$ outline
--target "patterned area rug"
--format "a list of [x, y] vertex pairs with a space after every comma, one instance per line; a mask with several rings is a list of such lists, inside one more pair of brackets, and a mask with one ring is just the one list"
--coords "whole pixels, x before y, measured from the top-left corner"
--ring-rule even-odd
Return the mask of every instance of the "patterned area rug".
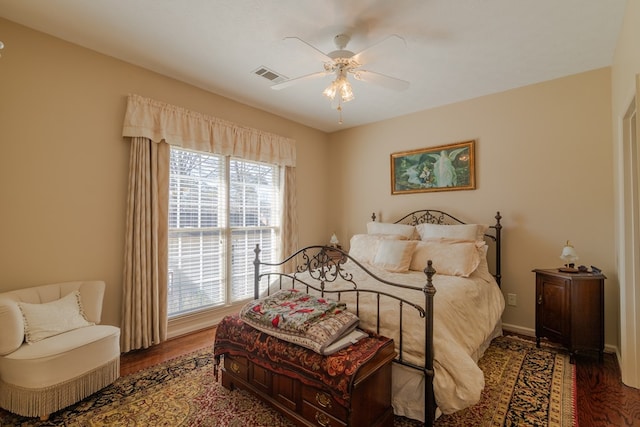
[[577, 426], [577, 414], [575, 408], [575, 366], [570, 364], [568, 354], [554, 346], [542, 344], [539, 350], [534, 342], [510, 336], [496, 338], [480, 360], [479, 365], [485, 375], [485, 386], [478, 404], [453, 414], [440, 417], [436, 422], [436, 426], [531, 426], [572, 427]]
[[[287, 420], [246, 392], [227, 390], [214, 381], [213, 362], [210, 349], [204, 349], [197, 352], [119, 379], [112, 385], [73, 406], [54, 414], [45, 423], [36, 419], [19, 417], [0, 410], [0, 426], [6, 426], [172, 426], [248, 427], [253, 426], [293, 426]], [[568, 361], [568, 356], [552, 347], [536, 348], [534, 343], [512, 337], [500, 337], [493, 342], [479, 363], [485, 375], [486, 385], [481, 400], [477, 405], [452, 415], [441, 416], [438, 420], [436, 426], [574, 426], [575, 379], [574, 368]], [[414, 427], [422, 424], [411, 420], [395, 417], [395, 427]]]

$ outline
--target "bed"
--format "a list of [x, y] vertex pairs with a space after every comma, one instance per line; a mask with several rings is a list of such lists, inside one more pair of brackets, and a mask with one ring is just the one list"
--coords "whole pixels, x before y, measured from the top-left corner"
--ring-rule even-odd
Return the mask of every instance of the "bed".
[[391, 400], [394, 414], [422, 421], [428, 426], [433, 424], [438, 412], [451, 413], [476, 403], [484, 386], [484, 376], [476, 363], [493, 338], [501, 334], [501, 317], [505, 302], [500, 290], [501, 274], [501, 215], [497, 212], [494, 225], [468, 224], [447, 213], [437, 210], [420, 210], [411, 213], [392, 223], [377, 222], [374, 214], [367, 226], [367, 233], [352, 236], [348, 252], [337, 247], [311, 246], [301, 249], [281, 262], [267, 263], [260, 261], [260, 248], [255, 248], [255, 299], [262, 298], [284, 289], [298, 289], [308, 294], [341, 302], [359, 318], [359, 328], [393, 340], [395, 352], [391, 369]]

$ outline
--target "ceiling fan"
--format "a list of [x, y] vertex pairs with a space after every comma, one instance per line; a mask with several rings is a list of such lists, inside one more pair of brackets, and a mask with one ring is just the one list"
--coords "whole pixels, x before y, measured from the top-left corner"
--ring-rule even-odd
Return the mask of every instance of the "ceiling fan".
[[278, 90], [309, 80], [334, 74], [336, 78], [331, 83], [322, 93], [332, 100], [332, 104], [340, 113], [342, 109], [342, 103], [347, 102], [355, 98], [348, 76], [350, 75], [357, 80], [378, 85], [392, 90], [401, 91], [409, 88], [409, 82], [393, 77], [361, 68], [366, 64], [375, 50], [380, 50], [384, 47], [396, 50], [400, 45], [406, 46], [404, 39], [396, 34], [391, 35], [357, 53], [345, 49], [351, 38], [350, 35], [342, 33], [335, 36], [334, 41], [337, 50], [326, 53], [298, 37], [286, 37], [284, 41], [292, 41], [303, 45], [323, 63], [323, 70], [321, 71], [289, 79], [271, 86], [272, 89]]

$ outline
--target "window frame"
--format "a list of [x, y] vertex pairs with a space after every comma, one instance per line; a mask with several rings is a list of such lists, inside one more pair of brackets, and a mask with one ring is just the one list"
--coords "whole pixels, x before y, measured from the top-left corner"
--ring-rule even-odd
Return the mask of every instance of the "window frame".
[[[223, 241], [220, 267], [221, 285], [224, 289], [223, 301], [202, 307], [173, 314], [169, 313], [169, 306], [171, 301], [167, 295], [168, 336], [176, 336], [184, 332], [185, 327], [187, 331], [198, 329], [198, 326], [187, 326], [195, 321], [200, 324], [204, 318], [209, 324], [212, 319], [217, 319], [227, 314], [230, 308], [243, 304], [253, 297], [253, 290], [243, 298], [233, 300], [234, 284], [233, 257], [234, 233], [246, 231], [249, 236], [253, 231], [257, 231], [260, 239], [263, 232], [270, 230], [274, 251], [277, 251], [278, 243], [281, 239], [282, 227], [282, 200], [281, 193], [283, 189], [282, 172], [282, 166], [276, 164], [205, 152], [177, 147], [171, 147], [172, 152], [176, 150], [221, 158], [224, 178], [218, 182], [224, 185], [222, 199], [225, 204], [223, 211], [225, 218], [219, 218], [218, 224], [213, 227], [199, 227], [195, 230], [215, 229], [220, 231], [220, 237]], [[244, 226], [232, 225], [231, 189], [233, 185], [231, 178], [231, 165], [232, 161], [261, 165], [272, 168], [273, 188], [272, 200], [275, 211], [270, 218], [275, 224], [262, 225], [258, 222], [255, 226]], [[168, 246], [170, 246], [172, 233], [182, 228], [171, 228], [169, 222], [168, 227]], [[245, 275], [253, 282], [253, 270]], [[170, 214], [172, 200], [169, 196], [168, 206]], [[171, 181], [174, 171], [170, 168], [169, 180]], [[244, 258], [243, 262], [250, 264], [253, 260]], [[171, 253], [168, 249], [168, 260], [171, 260]], [[258, 219], [260, 210], [258, 202]], [[169, 283], [167, 283], [167, 293], [169, 288]], [[168, 277], [172, 276], [169, 270]], [[172, 264], [168, 261], [168, 267]]]

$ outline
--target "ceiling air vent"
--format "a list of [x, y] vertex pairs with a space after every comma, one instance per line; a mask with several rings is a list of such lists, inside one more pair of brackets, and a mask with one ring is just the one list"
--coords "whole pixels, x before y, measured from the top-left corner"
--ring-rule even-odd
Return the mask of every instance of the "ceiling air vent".
[[267, 68], [262, 66], [254, 71], [255, 74], [264, 78], [275, 84], [286, 80], [288, 79], [284, 76], [279, 74]]

